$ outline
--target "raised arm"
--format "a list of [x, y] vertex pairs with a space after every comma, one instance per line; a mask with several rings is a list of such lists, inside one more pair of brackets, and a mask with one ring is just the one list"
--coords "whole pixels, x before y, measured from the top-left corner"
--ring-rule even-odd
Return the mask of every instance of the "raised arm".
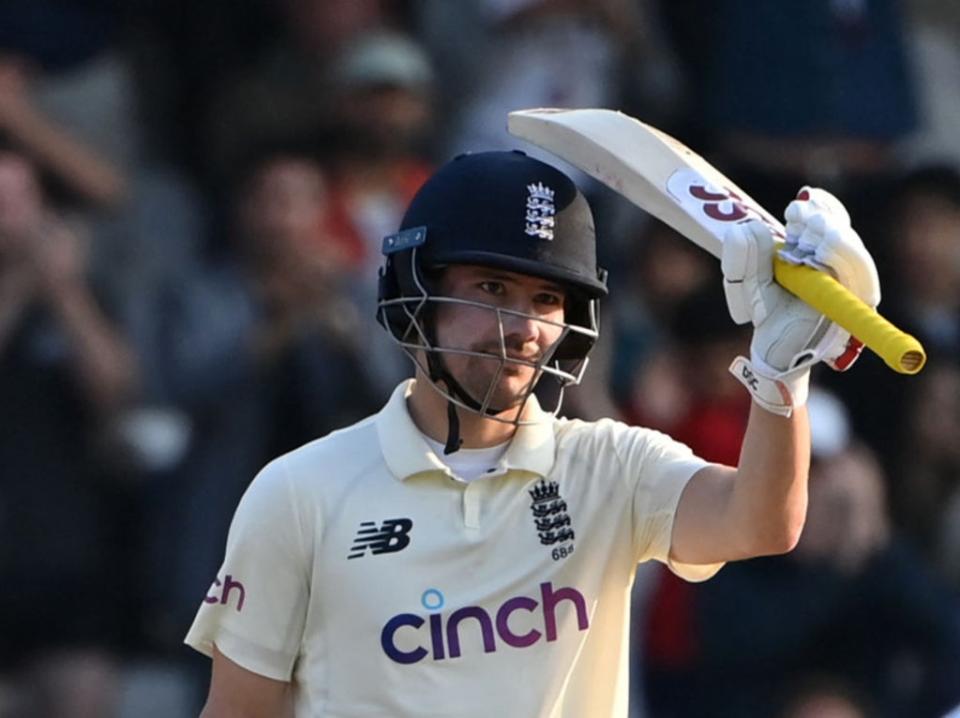
[[[787, 552], [797, 545], [805, 520], [810, 449], [809, 424], [805, 410], [810, 368], [821, 360], [840, 372], [852, 366], [863, 345], [772, 282], [772, 259], [777, 247], [767, 225], [755, 222], [735, 226], [725, 239], [722, 263], [728, 306], [736, 323], [752, 322], [755, 326], [750, 358], [737, 357], [730, 371], [751, 393], [754, 401], [737, 469], [710, 465], [691, 478], [680, 501], [673, 529], [670, 557], [682, 563], [705, 564]], [[824, 191], [805, 188], [787, 210], [787, 244], [779, 250], [784, 258], [833, 273], [838, 280], [871, 306], [879, 304], [880, 294], [875, 266], [839, 201]]]
[[36, 274], [39, 295], [45, 301], [71, 346], [72, 367], [80, 388], [94, 407], [107, 416], [135, 396], [139, 388], [139, 364], [134, 351], [120, 329], [104, 313], [85, 276], [86, 253], [83, 240], [78, 233], [56, 217], [51, 217], [33, 230], [30, 253], [32, 266]]
[[671, 559], [685, 564], [707, 564], [789, 552], [796, 545], [803, 527], [807, 503], [807, 476], [809, 464], [809, 426], [805, 407], [798, 408], [790, 418], [775, 415], [753, 404], [738, 469], [713, 465], [700, 470], [687, 484], [677, 510], [671, 545]]
[[121, 171], [82, 142], [73, 137], [40, 111], [29, 98], [26, 75], [16, 62], [0, 58], [0, 130], [5, 133], [42, 166], [54, 174], [81, 197], [102, 208], [113, 208], [122, 202], [127, 192], [127, 180]]
[[236, 663], [214, 648], [211, 683], [208, 699], [202, 712], [200, 718], [293, 718], [293, 694], [290, 683], [268, 678], [248, 670]]

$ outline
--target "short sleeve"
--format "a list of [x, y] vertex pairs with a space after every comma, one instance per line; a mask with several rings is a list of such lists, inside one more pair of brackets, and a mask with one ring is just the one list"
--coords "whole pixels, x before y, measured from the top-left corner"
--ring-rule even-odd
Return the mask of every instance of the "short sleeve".
[[308, 558], [302, 520], [281, 458], [266, 466], [250, 485], [240, 502], [232, 521], [227, 540], [225, 560], [207, 593], [184, 642], [211, 657], [214, 644], [221, 653], [248, 670], [276, 680], [289, 680], [300, 649], [309, 592], [310, 562]]
[[637, 562], [655, 560], [665, 564], [677, 575], [689, 581], [703, 581], [714, 575], [724, 564], [697, 565], [683, 564], [669, 560], [669, 556], [673, 526], [678, 504], [688, 481], [701, 469], [709, 465], [707, 461], [696, 456], [689, 447], [660, 432], [617, 424], [614, 433], [617, 452], [633, 491], [633, 539]]

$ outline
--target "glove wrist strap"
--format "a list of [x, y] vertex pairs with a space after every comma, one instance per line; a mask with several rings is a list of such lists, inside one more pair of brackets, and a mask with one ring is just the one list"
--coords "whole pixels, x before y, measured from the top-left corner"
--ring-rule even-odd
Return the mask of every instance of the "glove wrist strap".
[[795, 408], [801, 407], [806, 403], [809, 390], [809, 381], [810, 373], [809, 366], [788, 372], [779, 372], [758, 359], [751, 360], [739, 355], [728, 368], [732, 375], [747, 388], [756, 403], [764, 409], [780, 416], [789, 417]]

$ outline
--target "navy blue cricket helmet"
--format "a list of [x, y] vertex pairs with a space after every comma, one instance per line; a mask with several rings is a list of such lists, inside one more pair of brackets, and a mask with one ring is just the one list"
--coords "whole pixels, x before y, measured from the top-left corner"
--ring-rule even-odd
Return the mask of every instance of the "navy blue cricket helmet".
[[[417, 192], [404, 216], [399, 231], [383, 239], [385, 262], [379, 274], [378, 320], [412, 357], [417, 350], [442, 353], [443, 348], [434, 346], [429, 321], [431, 299], [436, 297], [438, 271], [450, 264], [469, 264], [494, 267], [551, 280], [566, 289], [565, 329], [542, 372], [560, 379], [563, 386], [578, 383], [585, 361], [597, 338], [597, 299], [607, 294], [606, 272], [597, 265], [595, 228], [589, 204], [572, 180], [561, 171], [518, 150], [462, 154], [441, 167]], [[479, 402], [473, 397], [454, 396], [457, 404], [477, 411]], [[439, 363], [431, 360], [428, 374], [436, 380]]]

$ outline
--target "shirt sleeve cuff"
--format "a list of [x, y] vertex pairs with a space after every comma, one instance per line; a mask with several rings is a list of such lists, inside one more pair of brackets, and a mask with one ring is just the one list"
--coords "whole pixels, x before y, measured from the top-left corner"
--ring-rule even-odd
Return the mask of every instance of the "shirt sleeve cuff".
[[203, 654], [212, 657], [214, 644], [218, 651], [235, 663], [245, 669], [271, 679], [287, 682], [291, 680], [296, 657], [265, 648], [235, 634], [221, 626], [212, 634], [206, 634], [192, 628], [183, 642]]
[[710, 564], [689, 564], [677, 562], [668, 557], [667, 565], [671, 572], [683, 579], [689, 582], [697, 583], [705, 581], [715, 576], [725, 564], [725, 562]]

